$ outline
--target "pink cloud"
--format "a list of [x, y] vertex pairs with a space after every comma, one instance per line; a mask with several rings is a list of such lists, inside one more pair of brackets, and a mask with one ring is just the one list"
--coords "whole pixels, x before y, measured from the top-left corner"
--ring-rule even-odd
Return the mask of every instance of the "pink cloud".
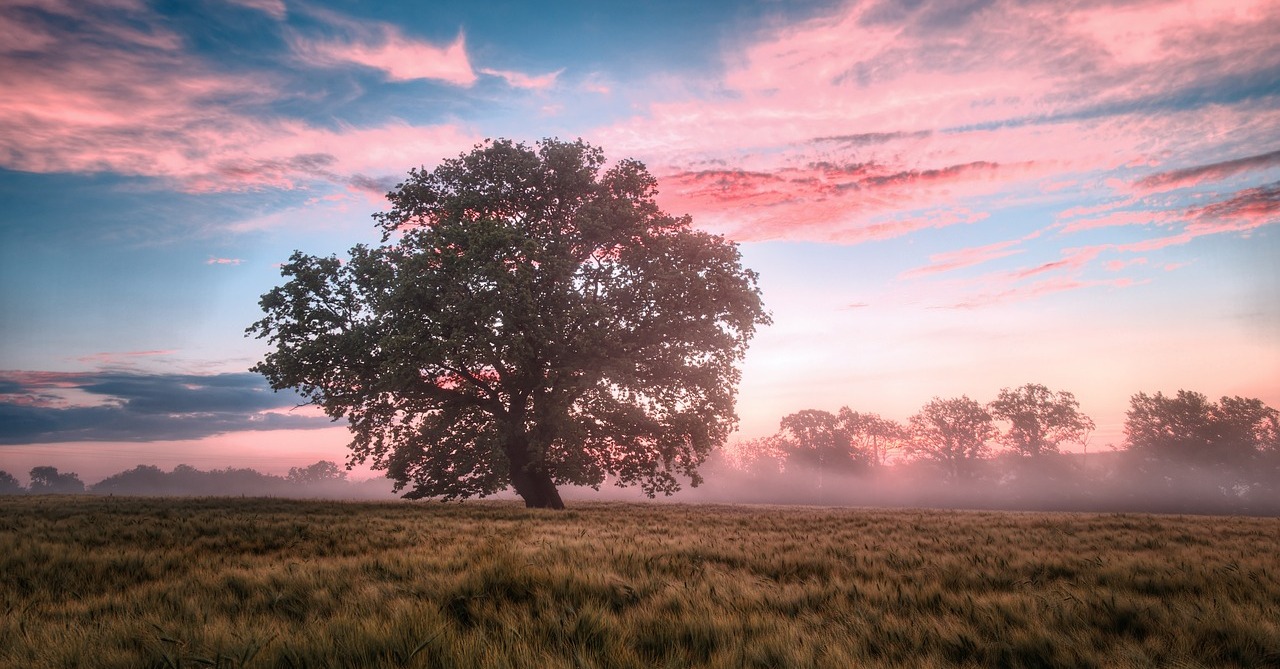
[[598, 73], [592, 73], [582, 80], [579, 85], [582, 90], [600, 95], [610, 95], [613, 87], [602, 74]]
[[1228, 199], [1192, 209], [1187, 212], [1188, 216], [1197, 221], [1188, 230], [1200, 229], [1219, 230], [1225, 229], [1238, 230], [1248, 230], [1280, 221], [1280, 182], [1243, 190], [1236, 193]]
[[1115, 260], [1109, 261], [1105, 264], [1105, 268], [1109, 271], [1113, 272], [1117, 272], [1134, 265], [1146, 265], [1148, 262], [1147, 258], [1142, 257], [1125, 260]]
[[1111, 280], [1085, 280], [1068, 277], [1056, 277], [1025, 285], [1017, 285], [999, 290], [972, 295], [958, 302], [946, 306], [946, 308], [963, 309], [974, 309], [1012, 302], [1025, 301], [1063, 292], [1104, 287], [1125, 288], [1141, 283], [1128, 278], [1119, 278]]
[[487, 75], [502, 78], [508, 85], [516, 88], [540, 90], [554, 86], [563, 69], [537, 76], [533, 76], [518, 72], [506, 70], [498, 70], [486, 68], [482, 68], [480, 72]]
[[[1273, 2], [1145, 2], [1137, 13], [1153, 21], [1135, 20], [1132, 6], [997, 3], [983, 6], [980, 21], [955, 7], [945, 21], [934, 16], [941, 8], [927, 3], [892, 20], [874, 16], [875, 4], [853, 4], [803, 23], [777, 26], [725, 54], [725, 75], [701, 86], [716, 96], [664, 95], [631, 119], [601, 129], [592, 135], [650, 162], [661, 180], [665, 207], [692, 213], [698, 222], [716, 230], [747, 230], [738, 239], [782, 238], [828, 240], [837, 231], [856, 229], [867, 219], [905, 210], [950, 207], [986, 209], [983, 197], [1014, 193], [1050, 200], [1095, 187], [1098, 174], [1231, 151], [1273, 142], [1280, 112], [1261, 107], [1211, 105], [1151, 113], [1145, 101], [1178, 97], [1182, 92], [1261, 75], [1280, 67], [1280, 53], [1268, 47], [1280, 26], [1280, 11]], [[813, 173], [817, 164], [854, 167], [866, 173], [855, 177]], [[1076, 222], [1072, 230], [1133, 223], [1116, 217]], [[719, 164], [718, 172], [690, 178], [697, 165]], [[1115, 35], [1125, 35], [1126, 47], [1117, 46]]]
[[239, 265], [243, 263], [243, 259], [241, 259], [211, 257], [204, 263], [210, 265]]
[[964, 164], [925, 169], [902, 169], [874, 161], [858, 162], [815, 161], [805, 165], [726, 169], [717, 167], [659, 172], [661, 204], [671, 211], [692, 214], [700, 225], [721, 231], [740, 241], [780, 238], [802, 238], [851, 242], [892, 237], [916, 229], [975, 222], [986, 217], [986, 213], [975, 213], [955, 203], [958, 198], [999, 191], [1001, 174], [1014, 179], [1029, 167], [1024, 165]]
[[1009, 240], [979, 247], [965, 248], [952, 251], [930, 255], [930, 264], [910, 270], [902, 274], [900, 278], [909, 279], [941, 273], [985, 263], [992, 260], [1024, 252], [1014, 247], [1023, 240]]
[[1218, 181], [1242, 172], [1271, 168], [1280, 166], [1280, 150], [1242, 158], [1162, 172], [1151, 175], [1136, 182], [1135, 186], [1144, 190], [1165, 190], [1198, 185], [1202, 183]]
[[[247, 110], [279, 100], [279, 75], [262, 73], [224, 74], [185, 50], [182, 37], [166, 30], [162, 21], [142, 4], [86, 1], [81, 3], [42, 2], [41, 11], [62, 15], [82, 27], [70, 32], [34, 13], [0, 13], [0, 34], [31, 34], [20, 54], [0, 44], [0, 167], [33, 172], [109, 172], [166, 179], [181, 189], [195, 192], [297, 187], [323, 181], [362, 191], [385, 191], [386, 180], [378, 175], [401, 174], [410, 167], [465, 149], [478, 139], [477, 134], [453, 124], [418, 126], [395, 120], [368, 127], [316, 127], [302, 121], [258, 116]], [[381, 28], [326, 14], [319, 18], [348, 34], [380, 34]], [[110, 13], [114, 20], [99, 20], [100, 13]]]
[[1023, 279], [1042, 274], [1062, 270], [1078, 270], [1094, 260], [1103, 251], [1103, 247], [1084, 247], [1086, 248], [1071, 249], [1065, 252], [1065, 257], [1060, 260], [1044, 263], [1035, 267], [1018, 270], [1012, 273], [1015, 279]]
[[383, 71], [392, 81], [406, 81], [418, 79], [429, 79], [442, 81], [459, 86], [470, 86], [477, 80], [466, 51], [465, 37], [461, 32], [449, 45], [441, 46], [405, 37], [398, 28], [387, 24], [378, 24], [372, 27], [358, 26], [357, 37], [348, 40], [320, 41], [303, 38], [295, 38], [292, 45], [296, 53], [310, 65], [328, 65], [357, 64]]
[[1152, 225], [1165, 225], [1176, 217], [1169, 212], [1157, 211], [1137, 211], [1127, 210], [1112, 212], [1102, 216], [1081, 219], [1062, 225], [1061, 232], [1067, 234], [1108, 227]]

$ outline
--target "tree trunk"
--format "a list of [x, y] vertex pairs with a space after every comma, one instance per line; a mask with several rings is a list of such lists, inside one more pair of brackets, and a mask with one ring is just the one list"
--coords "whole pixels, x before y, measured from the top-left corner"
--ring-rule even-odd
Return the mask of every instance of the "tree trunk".
[[543, 467], [531, 465], [528, 449], [527, 438], [513, 438], [508, 440], [506, 451], [509, 460], [511, 483], [516, 492], [525, 502], [527, 508], [546, 508], [560, 510], [566, 508], [550, 475]]
[[532, 471], [523, 467], [517, 467], [513, 461], [512, 465], [511, 478], [512, 486], [524, 501], [527, 508], [538, 508], [565, 509], [564, 504], [553, 481], [547, 472], [540, 469]]

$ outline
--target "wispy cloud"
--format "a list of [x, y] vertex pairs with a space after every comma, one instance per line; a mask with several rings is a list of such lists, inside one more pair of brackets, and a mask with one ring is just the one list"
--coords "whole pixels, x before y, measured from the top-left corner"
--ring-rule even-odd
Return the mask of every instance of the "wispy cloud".
[[[1270, 46], [1280, 28], [1280, 6], [1261, 0], [1225, 3], [1208, 0], [1073, 4], [955, 3], [927, 0], [917, 3], [854, 3], [799, 24], [774, 26], [730, 47], [723, 74], [697, 88], [711, 94], [664, 97], [633, 117], [598, 131], [608, 144], [643, 156], [661, 176], [663, 205], [738, 239], [878, 239], [852, 232], [890, 215], [908, 218], [923, 210], [962, 208], [986, 216], [1014, 197], [1045, 203], [1129, 199], [1135, 180], [1149, 188], [1249, 173], [1275, 165], [1280, 107], [1273, 103], [1280, 53]], [[1151, 222], [1154, 235], [1183, 217], [1189, 201], [1143, 202], [1127, 211], [1108, 205], [1088, 217], [1078, 211], [1063, 219], [1067, 232]]]
[[283, 0], [225, 0], [231, 4], [237, 5], [260, 11], [278, 20], [284, 19], [287, 14], [287, 9]]
[[1161, 190], [1193, 186], [1208, 182], [1215, 182], [1242, 172], [1276, 167], [1280, 167], [1280, 150], [1224, 161], [1156, 173], [1138, 180], [1134, 185], [1143, 190]]
[[1009, 240], [978, 247], [965, 248], [934, 254], [929, 257], [930, 264], [904, 272], [900, 278], [909, 279], [947, 272], [976, 265], [1024, 252], [1016, 247], [1023, 240]]
[[477, 78], [467, 54], [465, 35], [460, 32], [450, 44], [440, 45], [407, 37], [395, 26], [384, 24], [365, 25], [352, 22], [345, 23], [356, 34], [347, 39], [314, 39], [306, 37], [296, 37], [291, 41], [298, 56], [311, 66], [327, 66], [353, 64], [369, 67], [381, 71], [392, 81], [408, 81], [420, 79], [436, 80], [463, 87], [473, 85]]
[[479, 72], [487, 75], [501, 78], [510, 86], [517, 88], [539, 90], [547, 89], [555, 85], [563, 69], [541, 75], [536, 76], [514, 71], [483, 68]]
[[[392, 119], [365, 126], [317, 126], [299, 118], [262, 112], [287, 101], [288, 77], [298, 76], [298, 68], [227, 69], [188, 50], [185, 38], [143, 4], [85, 0], [76, 4], [19, 2], [14, 11], [0, 12], [0, 34], [26, 37], [0, 44], [0, 167], [35, 172], [106, 172], [168, 179], [180, 189], [196, 192], [297, 187], [320, 181], [363, 188], [387, 174], [398, 174], [429, 157], [448, 156], [476, 142], [476, 134], [453, 123], [418, 125]], [[409, 39], [384, 24], [368, 24], [327, 12], [318, 18], [356, 36], [345, 42], [314, 42], [313, 49], [325, 55], [327, 65], [364, 60], [398, 78], [437, 76], [459, 85], [474, 81], [462, 37], [441, 47]], [[251, 3], [271, 13], [274, 3]]]
[[1129, 278], [1120, 278], [1108, 280], [1087, 280], [1068, 277], [1055, 277], [1023, 285], [1016, 285], [995, 291], [974, 293], [960, 301], [945, 305], [941, 308], [962, 309], [974, 309], [1013, 302], [1025, 301], [1063, 292], [1109, 287], [1114, 288], [1127, 288], [1138, 283]]
[[205, 264], [212, 265], [239, 265], [243, 263], [243, 259], [233, 258], [229, 258], [211, 257], [205, 261]]
[[174, 354], [178, 351], [171, 349], [156, 350], [128, 351], [100, 352], [85, 356], [78, 357], [74, 360], [81, 363], [97, 365], [101, 367], [118, 367], [139, 359], [162, 357]]

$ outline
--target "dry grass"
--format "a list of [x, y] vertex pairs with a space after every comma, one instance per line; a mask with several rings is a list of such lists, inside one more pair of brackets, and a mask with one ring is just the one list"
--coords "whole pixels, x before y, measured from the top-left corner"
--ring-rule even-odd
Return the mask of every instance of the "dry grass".
[[310, 502], [269, 499], [140, 499], [85, 497], [0, 498], [0, 666], [9, 667], [969, 667], [1280, 667], [1280, 519], [1251, 518], [595, 504], [562, 513], [531, 511], [505, 503], [431, 504]]

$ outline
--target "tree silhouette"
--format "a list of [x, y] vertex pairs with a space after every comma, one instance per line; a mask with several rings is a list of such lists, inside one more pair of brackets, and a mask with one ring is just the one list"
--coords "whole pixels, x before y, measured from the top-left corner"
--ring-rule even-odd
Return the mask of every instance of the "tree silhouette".
[[947, 478], [953, 481], [973, 478], [979, 463], [987, 458], [991, 449], [987, 443], [997, 435], [991, 416], [983, 406], [966, 396], [950, 399], [934, 398], [909, 419], [910, 440], [907, 445], [907, 451], [917, 459], [932, 462], [940, 466]]
[[5, 471], [0, 470], [0, 495], [7, 495], [20, 494], [26, 492], [18, 480], [12, 475]]
[[306, 467], [291, 467], [286, 478], [292, 482], [305, 485], [330, 482], [345, 481], [348, 473], [337, 464], [331, 461], [323, 460]]
[[846, 406], [841, 408], [838, 415], [841, 424], [851, 439], [853, 448], [866, 454], [870, 464], [878, 467], [886, 465], [890, 451], [898, 450], [902, 448], [908, 436], [906, 428], [898, 422], [891, 419], [886, 419], [875, 413], [863, 413], [853, 411]]
[[1009, 426], [999, 440], [1014, 453], [1031, 458], [1038, 458], [1043, 455], [1059, 453], [1063, 442], [1082, 442], [1095, 425], [1091, 419], [1079, 411], [1079, 405], [1073, 394], [1065, 391], [1055, 393], [1042, 385], [1029, 383], [1015, 389], [1003, 388], [996, 399], [988, 405], [993, 418], [1009, 422]]
[[34, 494], [53, 494], [82, 493], [85, 489], [84, 484], [75, 473], [60, 473], [56, 467], [48, 466], [38, 466], [29, 471], [30, 479], [29, 491]]
[[248, 329], [274, 347], [256, 367], [276, 389], [295, 388], [334, 419], [346, 418], [353, 435], [352, 460], [384, 468], [408, 497], [466, 498], [513, 487], [529, 506], [562, 508], [558, 484], [599, 485], [611, 476], [618, 485], [639, 485], [649, 496], [677, 491], [681, 475], [699, 484], [698, 467], [737, 425], [733, 408], [740, 360], [757, 325], [767, 323], [753, 272], [742, 268], [735, 244], [691, 228], [691, 220], [667, 215], [655, 204], [656, 182], [639, 162], [624, 159], [606, 170], [603, 152], [582, 142], [543, 141], [535, 148], [498, 139], [429, 171], [415, 170], [389, 195], [391, 210], [374, 215], [384, 233], [381, 247], [354, 247], [347, 261], [295, 253], [281, 271], [290, 280], [261, 298], [266, 317]]
[[1277, 449], [1277, 442], [1280, 437], [1280, 413], [1256, 398], [1224, 397], [1216, 404], [1200, 393], [1180, 389], [1173, 398], [1158, 392], [1152, 395], [1140, 392], [1132, 396], [1125, 424], [1126, 446], [1129, 451], [1150, 459], [1200, 466], [1241, 468], [1250, 465], [1261, 454]]
[[847, 472], [865, 469], [870, 463], [870, 455], [855, 447], [853, 438], [846, 424], [835, 414], [821, 410], [803, 410], [783, 417], [780, 422], [779, 441], [786, 453], [788, 464], [824, 471]]

